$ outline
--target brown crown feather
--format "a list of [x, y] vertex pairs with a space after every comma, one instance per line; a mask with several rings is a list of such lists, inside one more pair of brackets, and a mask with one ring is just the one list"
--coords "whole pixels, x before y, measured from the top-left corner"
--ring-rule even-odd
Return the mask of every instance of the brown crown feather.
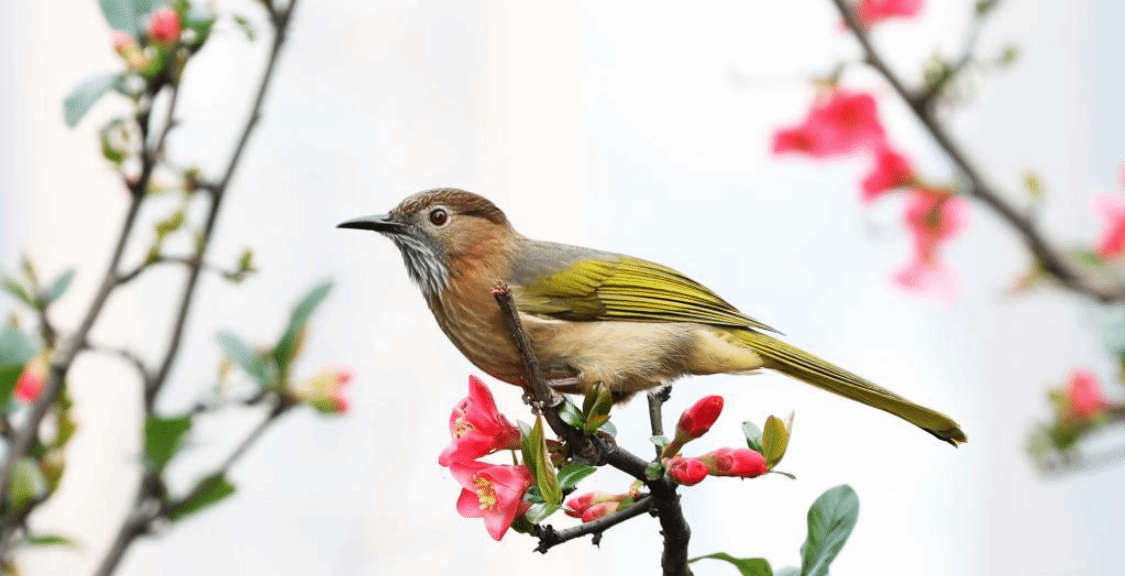
[[433, 206], [440, 205], [444, 206], [456, 213], [470, 215], [486, 219], [498, 225], [509, 225], [505, 214], [489, 200], [474, 193], [454, 188], [437, 188], [417, 193], [405, 199], [393, 211], [399, 215], [412, 214], [426, 210]]

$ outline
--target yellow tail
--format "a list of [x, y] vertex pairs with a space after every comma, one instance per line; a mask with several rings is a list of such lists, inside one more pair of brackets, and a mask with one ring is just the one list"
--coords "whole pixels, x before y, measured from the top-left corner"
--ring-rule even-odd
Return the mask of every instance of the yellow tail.
[[914, 403], [856, 375], [801, 350], [762, 333], [739, 330], [736, 334], [739, 340], [759, 354], [767, 367], [831, 392], [893, 414], [921, 428], [939, 439], [956, 446], [967, 441], [967, 437], [956, 422], [945, 415]]

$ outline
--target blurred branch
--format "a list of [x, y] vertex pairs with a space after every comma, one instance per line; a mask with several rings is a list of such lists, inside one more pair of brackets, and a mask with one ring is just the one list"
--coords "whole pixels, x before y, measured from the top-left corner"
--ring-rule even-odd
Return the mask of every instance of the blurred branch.
[[108, 346], [98, 345], [87, 343], [86, 349], [95, 353], [115, 356], [131, 364], [142, 377], [142, 381], [146, 387], [152, 378], [152, 374], [143, 360], [131, 351], [127, 349]]
[[[566, 423], [558, 412], [563, 400], [550, 389], [542, 375], [529, 338], [523, 327], [508, 287], [501, 285], [492, 291], [523, 362], [533, 407], [537, 408], [555, 433], [566, 441], [572, 452], [599, 465], [607, 464], [624, 472], [643, 482], [648, 487], [665, 542], [662, 557], [662, 572], [664, 576], [690, 576], [692, 573], [688, 565], [687, 551], [691, 532], [680, 505], [675, 483], [665, 474], [654, 480], [647, 477], [648, 462], [600, 436], [588, 436]], [[636, 515], [619, 519], [612, 526]], [[610, 526], [604, 526], [595, 531], [600, 533]]]
[[131, 513], [122, 525], [96, 571], [94, 576], [109, 576], [116, 569], [125, 552], [135, 539], [150, 532], [155, 521], [169, 519], [172, 512], [199, 497], [215, 487], [258, 440], [271, 425], [295, 405], [279, 395], [278, 402], [267, 415], [239, 444], [224, 461], [210, 473], [203, 476], [191, 491], [179, 498], [171, 501], [164, 496], [164, 488], [157, 475], [147, 472], [138, 487]]
[[1125, 284], [1108, 278], [1092, 276], [1049, 242], [1035, 222], [1007, 200], [1011, 195], [1003, 194], [984, 177], [983, 173], [954, 140], [935, 116], [933, 95], [908, 88], [899, 76], [891, 70], [883, 57], [874, 47], [866, 30], [861, 27], [846, 0], [832, 0], [863, 49], [867, 62], [884, 77], [894, 90], [908, 105], [939, 146], [962, 174], [967, 194], [988, 206], [1022, 236], [1029, 249], [1045, 271], [1064, 287], [1103, 302], [1125, 300]]
[[226, 269], [217, 265], [205, 262], [200, 257], [178, 256], [162, 256], [153, 260], [144, 262], [130, 271], [119, 276], [118, 283], [123, 284], [130, 282], [152, 267], [163, 264], [177, 264], [186, 266], [190, 269], [196, 267], [227, 277], [236, 277], [248, 272], [234, 269]]

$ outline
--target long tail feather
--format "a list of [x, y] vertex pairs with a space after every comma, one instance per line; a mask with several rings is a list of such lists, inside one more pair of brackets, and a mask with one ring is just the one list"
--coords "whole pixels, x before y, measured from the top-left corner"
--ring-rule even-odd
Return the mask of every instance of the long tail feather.
[[921, 428], [939, 439], [956, 446], [967, 441], [967, 437], [956, 422], [945, 415], [914, 403], [854, 374], [792, 346], [762, 333], [747, 331], [738, 331], [738, 338], [762, 357], [767, 367], [834, 393], [893, 414]]

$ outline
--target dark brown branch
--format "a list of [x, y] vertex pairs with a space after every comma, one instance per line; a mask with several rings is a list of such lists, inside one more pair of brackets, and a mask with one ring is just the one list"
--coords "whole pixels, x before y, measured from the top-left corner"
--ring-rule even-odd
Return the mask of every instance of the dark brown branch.
[[687, 560], [690, 530], [680, 506], [675, 484], [665, 475], [655, 480], [647, 479], [646, 471], [649, 463], [614, 444], [607, 447], [564, 422], [558, 412], [562, 402], [547, 385], [541, 373], [529, 338], [524, 330], [508, 287], [501, 284], [492, 291], [524, 365], [533, 405], [541, 411], [554, 432], [566, 441], [572, 451], [584, 457], [589, 450], [596, 451], [601, 460], [596, 465], [607, 464], [629, 474], [645, 483], [649, 489], [660, 523], [664, 540], [664, 550], [662, 556], [662, 572], [664, 576], [692, 576]]
[[591, 534], [595, 535], [595, 543], [599, 540], [604, 531], [618, 524], [646, 513], [654, 507], [656, 499], [646, 495], [637, 500], [634, 504], [623, 510], [618, 511], [599, 519], [584, 523], [578, 526], [561, 530], [556, 530], [550, 525], [538, 526], [533, 534], [540, 539], [535, 551], [545, 554], [554, 546]]
[[1018, 232], [1044, 270], [1063, 286], [1075, 292], [1107, 303], [1125, 299], [1125, 285], [1107, 278], [1091, 276], [1047, 240], [1034, 221], [1026, 216], [1015, 206], [1005, 199], [954, 141], [935, 115], [932, 100], [923, 93], [912, 90], [893, 72], [873, 45], [867, 32], [861, 27], [846, 0], [832, 0], [861, 45], [868, 63], [885, 78], [895, 91], [908, 105], [939, 146], [962, 174], [966, 185], [967, 194], [988, 206]]
[[[647, 394], [647, 400], [649, 412], [650, 425], [653, 437], [664, 435], [662, 416], [662, 405], [670, 399], [671, 390], [671, 386], [664, 386]], [[660, 457], [662, 449], [659, 445], [655, 447], [657, 457]]]

